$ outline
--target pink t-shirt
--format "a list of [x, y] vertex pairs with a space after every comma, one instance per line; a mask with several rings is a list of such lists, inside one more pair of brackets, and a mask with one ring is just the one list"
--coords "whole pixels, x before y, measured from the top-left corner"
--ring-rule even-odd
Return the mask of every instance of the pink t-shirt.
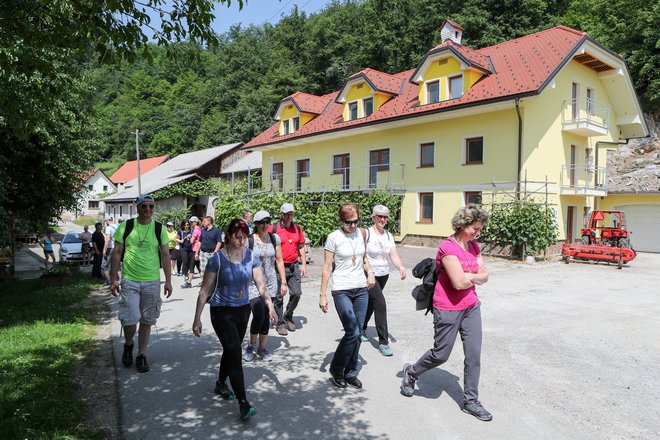
[[201, 245], [201, 240], [200, 242], [201, 236], [201, 228], [197, 226], [193, 229], [192, 235], [195, 239], [195, 242], [192, 249], [195, 253], [196, 252], [200, 249]]
[[[478, 301], [475, 286], [462, 290], [457, 290], [453, 287], [446, 271], [442, 270], [439, 275], [434, 291], [433, 304], [434, 308], [445, 310], [465, 310], [475, 305]], [[465, 273], [478, 273], [479, 265], [476, 257], [480, 254], [479, 245], [474, 241], [468, 242], [469, 251], [465, 251], [456, 241], [452, 236], [442, 242], [438, 250], [436, 258], [436, 270], [442, 267], [442, 258], [447, 255], [453, 255], [458, 258]]]

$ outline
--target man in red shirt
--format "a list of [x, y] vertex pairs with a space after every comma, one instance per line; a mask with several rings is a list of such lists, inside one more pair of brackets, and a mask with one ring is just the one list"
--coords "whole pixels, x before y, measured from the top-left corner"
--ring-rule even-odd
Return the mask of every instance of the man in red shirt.
[[[269, 228], [269, 232], [277, 233], [281, 239], [282, 254], [285, 268], [286, 281], [290, 297], [285, 311], [283, 311], [283, 297], [279, 294], [280, 288], [273, 304], [278, 317], [278, 322], [276, 328], [279, 335], [287, 335], [289, 331], [296, 331], [296, 325], [293, 320], [293, 314], [301, 297], [301, 277], [307, 276], [306, 265], [305, 237], [301, 225], [293, 223], [294, 206], [289, 203], [284, 203], [281, 207], [280, 214], [281, 220]], [[282, 281], [278, 275], [278, 283]], [[301, 256], [301, 263], [297, 260]]]

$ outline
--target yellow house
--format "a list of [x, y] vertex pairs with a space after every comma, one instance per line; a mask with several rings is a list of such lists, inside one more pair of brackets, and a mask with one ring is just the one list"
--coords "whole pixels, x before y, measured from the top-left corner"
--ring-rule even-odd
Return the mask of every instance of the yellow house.
[[399, 240], [414, 242], [421, 237], [445, 237], [452, 233], [449, 220], [457, 208], [471, 201], [486, 201], [494, 193], [544, 194], [555, 209], [561, 240], [578, 240], [583, 214], [602, 205], [607, 192], [606, 152], [620, 141], [649, 135], [625, 62], [620, 56], [592, 40], [586, 33], [561, 26], [475, 51], [461, 44], [462, 27], [446, 19], [440, 28], [444, 42], [426, 53], [416, 68], [393, 75], [367, 68], [349, 77], [340, 91], [319, 97], [298, 92], [282, 100], [275, 116], [277, 122], [243, 147], [263, 151], [263, 178], [276, 191], [317, 191], [332, 190], [369, 191], [383, 188], [403, 193]]

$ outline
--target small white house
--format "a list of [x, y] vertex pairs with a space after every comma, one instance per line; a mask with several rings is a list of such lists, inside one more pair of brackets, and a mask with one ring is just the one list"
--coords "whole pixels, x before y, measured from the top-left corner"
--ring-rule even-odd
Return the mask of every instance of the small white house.
[[77, 215], [92, 215], [99, 214], [104, 212], [104, 203], [99, 196], [105, 196], [115, 191], [116, 187], [112, 181], [99, 169], [88, 170], [88, 176], [84, 183], [80, 189], [82, 197], [81, 197], [78, 210]]

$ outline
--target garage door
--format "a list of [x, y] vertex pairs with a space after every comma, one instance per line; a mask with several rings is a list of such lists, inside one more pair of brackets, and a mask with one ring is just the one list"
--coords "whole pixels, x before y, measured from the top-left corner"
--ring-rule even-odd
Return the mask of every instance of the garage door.
[[635, 204], [633, 205], [621, 205], [614, 208], [616, 210], [621, 210], [625, 212], [626, 220], [628, 224], [628, 228], [632, 233], [632, 245], [635, 250], [639, 251], [660, 253], [660, 204]]

